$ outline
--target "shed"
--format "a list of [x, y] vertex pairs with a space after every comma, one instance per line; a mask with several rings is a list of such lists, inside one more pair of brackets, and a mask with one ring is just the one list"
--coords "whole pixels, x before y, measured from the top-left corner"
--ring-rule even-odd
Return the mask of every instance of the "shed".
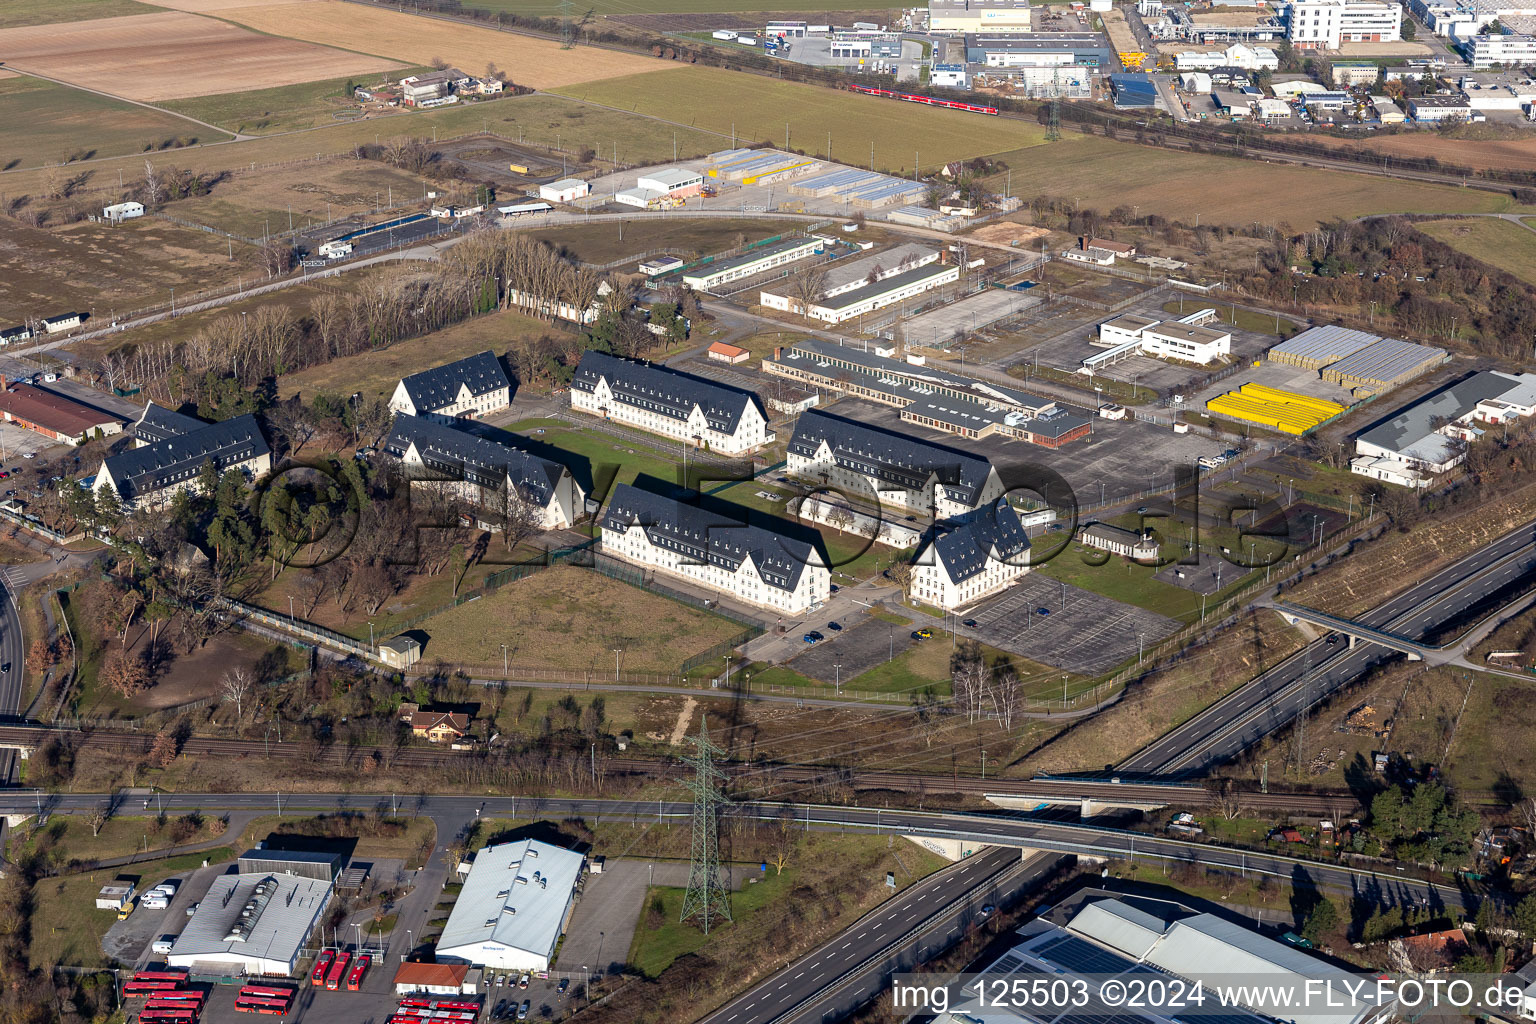
[[409, 635], [402, 634], [377, 644], [377, 659], [390, 667], [404, 670], [414, 665], [421, 659], [421, 643]]

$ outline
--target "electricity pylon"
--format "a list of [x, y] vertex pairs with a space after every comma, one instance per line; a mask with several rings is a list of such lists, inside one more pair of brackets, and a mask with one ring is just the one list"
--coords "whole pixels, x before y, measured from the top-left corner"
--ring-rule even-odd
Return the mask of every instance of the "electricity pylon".
[[680, 915], [681, 923], [698, 916], [703, 933], [708, 934], [712, 921], [720, 920], [731, 921], [729, 890], [721, 870], [719, 844], [719, 810], [728, 800], [719, 787], [726, 775], [713, 763], [717, 756], [724, 757], [724, 751], [712, 744], [707, 736], [707, 716], [703, 716], [699, 736], [689, 739], [696, 746], [696, 754], [682, 758], [684, 763], [694, 767], [694, 778], [684, 784], [694, 795], [690, 873]]

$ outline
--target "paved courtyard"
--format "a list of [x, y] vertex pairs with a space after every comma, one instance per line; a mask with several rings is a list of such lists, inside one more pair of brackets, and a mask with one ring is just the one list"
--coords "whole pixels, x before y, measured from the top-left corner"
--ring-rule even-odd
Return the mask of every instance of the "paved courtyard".
[[887, 662], [913, 644], [911, 624], [899, 625], [871, 618], [839, 632], [811, 623], [808, 627], [819, 631], [828, 638], [813, 645], [805, 645], [805, 651], [793, 659], [791, 666], [801, 674], [827, 683], [844, 682]]
[[[1068, 585], [1032, 571], [1003, 594], [972, 611], [969, 616], [978, 622], [972, 634], [991, 645], [1070, 672], [1096, 676], [1137, 655], [1139, 633], [1146, 648], [1181, 628], [1176, 620]], [[1038, 615], [1038, 608], [1047, 608], [1048, 615]]]

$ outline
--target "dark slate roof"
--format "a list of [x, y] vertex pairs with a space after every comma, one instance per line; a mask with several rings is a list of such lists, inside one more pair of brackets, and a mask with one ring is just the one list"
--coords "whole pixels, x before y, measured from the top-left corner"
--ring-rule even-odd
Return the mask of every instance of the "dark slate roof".
[[935, 554], [955, 583], [967, 580], [983, 571], [989, 558], [1013, 564], [1027, 564], [1027, 556], [1019, 557], [1030, 550], [1030, 541], [1016, 510], [1005, 500], [1000, 499], [992, 507], [980, 509], [965, 519], [962, 524], [938, 536], [934, 542]]
[[232, 464], [270, 454], [270, 450], [253, 415], [247, 414], [223, 422], [206, 425], [190, 433], [173, 437], [108, 457], [102, 465], [109, 471], [121, 497], [129, 500], [196, 477], [203, 464], [211, 460], [222, 471]]
[[509, 477], [524, 499], [541, 506], [547, 505], [565, 471], [565, 467], [506, 444], [484, 438], [430, 419], [402, 414], [396, 416], [392, 430], [384, 445], [386, 452], [399, 457], [414, 443], [419, 454], [429, 468], [486, 488], [501, 488]]
[[172, 437], [185, 435], [200, 429], [208, 425], [201, 420], [172, 411], [159, 406], [152, 402], [147, 402], [144, 411], [130, 429], [135, 437], [147, 443], [151, 443]]
[[25, 339], [31, 337], [31, 332], [29, 328], [25, 326], [19, 326], [10, 328], [0, 329], [0, 340], [8, 341], [20, 339]]
[[588, 393], [594, 392], [598, 378], [606, 378], [615, 399], [627, 405], [686, 422], [696, 405], [702, 410], [711, 429], [727, 434], [734, 433], [748, 404], [757, 402], [756, 396], [750, 392], [666, 368], [619, 358], [590, 350], [584, 354], [572, 380], [572, 387]]
[[700, 564], [707, 562], [736, 572], [749, 555], [764, 582], [789, 592], [796, 588], [806, 565], [819, 558], [810, 544], [691, 505], [622, 484], [615, 489], [601, 523], [603, 528], [622, 532], [637, 523], [645, 527], [652, 544], [685, 554]]
[[973, 504], [993, 469], [988, 459], [907, 435], [887, 431], [813, 409], [800, 416], [787, 451], [813, 459], [823, 439], [829, 444], [837, 465], [910, 490], [921, 490], [935, 472], [952, 495]]
[[493, 391], [510, 387], [510, 383], [497, 358], [488, 350], [456, 361], [416, 373], [403, 378], [405, 388], [418, 413], [430, 412], [454, 403], [457, 399], [461, 384], [466, 385], [473, 396], [477, 397]]

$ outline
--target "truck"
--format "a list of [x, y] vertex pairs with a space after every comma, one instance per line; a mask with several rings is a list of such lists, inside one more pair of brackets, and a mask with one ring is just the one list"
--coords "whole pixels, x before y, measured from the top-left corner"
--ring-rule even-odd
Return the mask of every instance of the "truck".
[[516, 173], [526, 175], [530, 173], [530, 167], [527, 165], [516, 163], [509, 163], [509, 171]]

